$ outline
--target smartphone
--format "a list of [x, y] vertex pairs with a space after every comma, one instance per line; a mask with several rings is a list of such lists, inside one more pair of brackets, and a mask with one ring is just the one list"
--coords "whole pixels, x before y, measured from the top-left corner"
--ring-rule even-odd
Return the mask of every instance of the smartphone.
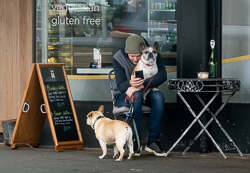
[[138, 78], [144, 79], [143, 70], [139, 70], [141, 71], [135, 71], [135, 77]]

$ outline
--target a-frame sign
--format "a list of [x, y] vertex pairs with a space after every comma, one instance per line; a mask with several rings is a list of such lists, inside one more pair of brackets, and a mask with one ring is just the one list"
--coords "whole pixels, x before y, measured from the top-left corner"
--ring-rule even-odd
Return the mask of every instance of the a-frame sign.
[[38, 147], [39, 145], [43, 130], [45, 121], [47, 115], [55, 146], [55, 151], [62, 151], [65, 149], [75, 148], [79, 150], [83, 149], [83, 141], [75, 110], [71, 93], [68, 82], [64, 64], [33, 64], [27, 88], [24, 95], [11, 142], [11, 148], [15, 149], [19, 147], [27, 146]]

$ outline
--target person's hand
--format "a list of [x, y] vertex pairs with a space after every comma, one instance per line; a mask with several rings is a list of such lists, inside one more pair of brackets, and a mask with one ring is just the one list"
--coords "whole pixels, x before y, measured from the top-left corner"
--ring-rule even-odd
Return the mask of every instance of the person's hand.
[[134, 92], [139, 91], [139, 90], [144, 88], [144, 86], [142, 85], [139, 87], [129, 87], [126, 92], [127, 96], [130, 97], [132, 96]]
[[144, 83], [144, 79], [132, 77], [130, 81], [130, 85], [133, 87], [142, 89], [143, 83]]

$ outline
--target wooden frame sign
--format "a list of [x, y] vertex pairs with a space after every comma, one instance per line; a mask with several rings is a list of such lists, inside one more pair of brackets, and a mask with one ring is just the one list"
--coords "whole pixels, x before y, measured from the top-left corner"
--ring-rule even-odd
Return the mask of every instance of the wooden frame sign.
[[63, 151], [64, 149], [75, 148], [79, 150], [83, 149], [83, 141], [72, 97], [65, 69], [64, 64], [33, 64], [28, 86], [25, 93], [14, 131], [11, 143], [12, 149], [25, 145], [29, 145], [35, 147], [39, 145], [45, 121], [47, 115], [55, 146], [55, 151]]

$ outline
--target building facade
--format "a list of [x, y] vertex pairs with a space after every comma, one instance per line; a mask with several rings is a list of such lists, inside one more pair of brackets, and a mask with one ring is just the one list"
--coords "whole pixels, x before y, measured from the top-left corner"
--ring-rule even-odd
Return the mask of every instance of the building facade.
[[[101, 104], [105, 104], [105, 115], [113, 119], [111, 98], [108, 77], [108, 73], [112, 68], [112, 57], [124, 44], [126, 37], [131, 33], [135, 33], [144, 37], [151, 45], [156, 41], [160, 43], [160, 51], [169, 79], [180, 78], [197, 78], [197, 71], [208, 71], [208, 63], [211, 53], [210, 40], [215, 39], [215, 55], [218, 66], [218, 77], [239, 78], [241, 82], [241, 90], [231, 99], [229, 104], [224, 108], [220, 117], [223, 125], [228, 131], [244, 153], [248, 153], [250, 136], [248, 132], [249, 120], [247, 114], [250, 101], [248, 75], [249, 52], [248, 43], [249, 29], [248, 8], [250, 4], [247, 0], [234, 1], [222, 0], [192, 0], [188, 1], [180, 0], [157, 1], [149, 0], [139, 1], [138, 5], [136, 0], [127, 1], [103, 0], [47, 0], [23, 1], [15, 0], [7, 1], [0, 1], [0, 25], [0, 39], [1, 71], [1, 81], [7, 81], [0, 84], [1, 90], [0, 105], [1, 109], [0, 116], [1, 120], [17, 118], [20, 110], [22, 98], [26, 87], [30, 70], [32, 63], [64, 63], [81, 128], [85, 147], [100, 147], [90, 128], [86, 124], [85, 118], [88, 112], [96, 109]], [[168, 149], [192, 119], [186, 108], [178, 98], [176, 93], [168, 90], [168, 81], [158, 87], [164, 94], [166, 100], [162, 139], [164, 148]], [[218, 130], [215, 124], [211, 124], [210, 130], [224, 150], [229, 146], [229, 152], [234, 152], [233, 148], [230, 143], [222, 134], [215, 132]], [[44, 132], [41, 141], [41, 145], [53, 145], [48, 123], [45, 123]], [[207, 141], [206, 151], [217, 151], [211, 143]], [[193, 136], [191, 131], [182, 142], [187, 143]], [[198, 141], [192, 151], [202, 151]], [[145, 130], [149, 120], [146, 115], [144, 125]], [[200, 130], [198, 126], [192, 130]], [[148, 134], [144, 134], [145, 140]], [[198, 106], [196, 111], [200, 111]], [[177, 151], [181, 148], [176, 147]]]

